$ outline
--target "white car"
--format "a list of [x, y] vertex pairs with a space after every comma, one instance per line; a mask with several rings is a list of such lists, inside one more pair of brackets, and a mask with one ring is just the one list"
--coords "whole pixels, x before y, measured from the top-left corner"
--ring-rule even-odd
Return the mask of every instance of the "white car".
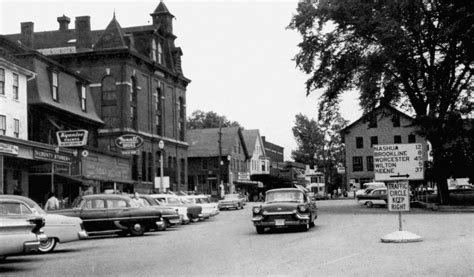
[[182, 204], [182, 203], [178, 197], [174, 195], [168, 194], [151, 194], [147, 196], [154, 198], [162, 205], [166, 206], [171, 207], [178, 211], [178, 213], [181, 219], [181, 224], [187, 224], [191, 221], [188, 215], [188, 208]]
[[202, 213], [205, 219], [206, 218], [211, 217], [216, 215], [219, 214], [218, 203], [214, 203], [210, 201], [209, 197], [204, 195], [189, 195], [185, 196], [180, 196], [183, 198], [190, 202], [190, 203], [198, 205], [202, 207]]
[[84, 229], [82, 221], [79, 217], [72, 217], [54, 214], [47, 214], [36, 202], [29, 198], [23, 196], [13, 195], [0, 195], [0, 201], [15, 200], [24, 203], [29, 208], [28, 212], [22, 209], [20, 212], [21, 214], [30, 213], [42, 216], [45, 220], [45, 226], [42, 228], [48, 239], [41, 242], [38, 251], [44, 253], [53, 251], [58, 242], [65, 243], [89, 237]]
[[47, 238], [43, 233], [34, 232], [44, 224], [44, 219], [41, 218], [41, 223], [36, 219], [37, 222], [23, 218], [8, 218], [3, 216], [2, 207], [0, 207], [0, 261], [3, 260], [10, 255], [20, 254], [32, 251], [37, 251], [40, 245], [40, 240]]

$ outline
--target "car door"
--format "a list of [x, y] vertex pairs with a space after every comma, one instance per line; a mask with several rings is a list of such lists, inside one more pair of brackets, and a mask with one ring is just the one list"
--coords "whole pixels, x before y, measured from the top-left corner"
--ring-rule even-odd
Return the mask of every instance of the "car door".
[[107, 205], [107, 210], [109, 223], [115, 226], [115, 222], [117, 221], [123, 223], [127, 222], [130, 220], [131, 214], [130, 207], [126, 200], [122, 199], [107, 199], [106, 203]]
[[109, 230], [109, 225], [107, 222], [107, 211], [104, 199], [85, 199], [85, 201], [81, 207], [80, 212], [80, 216], [83, 221], [84, 227], [88, 232]]

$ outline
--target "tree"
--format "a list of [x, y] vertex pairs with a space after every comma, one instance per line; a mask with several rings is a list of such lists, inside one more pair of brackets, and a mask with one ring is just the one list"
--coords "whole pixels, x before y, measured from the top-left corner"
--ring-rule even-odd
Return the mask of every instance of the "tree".
[[[337, 179], [337, 174], [334, 169], [337, 164], [344, 163], [344, 148], [339, 131], [347, 125], [348, 121], [343, 119], [337, 109], [335, 109], [321, 117], [316, 121], [301, 114], [296, 115], [295, 120], [295, 125], [292, 130], [298, 146], [297, 150], [292, 151], [292, 156], [295, 161], [311, 165], [316, 165], [319, 169], [325, 173], [326, 186], [328, 181]], [[328, 187], [328, 189], [332, 189], [338, 186], [336, 182], [332, 182], [333, 188]]]
[[228, 120], [225, 116], [221, 116], [216, 113], [211, 111], [209, 112], [204, 112], [200, 110], [195, 110], [191, 115], [191, 116], [187, 118], [187, 129], [198, 129], [215, 128], [219, 128], [219, 122], [221, 122], [221, 127], [240, 127], [240, 124], [237, 122]]
[[[421, 128], [421, 134], [431, 142], [432, 146], [434, 179], [438, 186], [442, 203], [449, 203], [449, 197], [446, 180], [452, 170], [452, 160], [446, 160], [446, 148], [459, 133], [452, 134], [449, 125], [458, 115], [463, 117], [472, 112], [472, 105], [467, 109], [460, 109], [462, 100], [471, 97], [472, 77], [474, 70], [473, 65], [474, 9], [474, 1], [438, 0], [371, 0], [367, 1], [345, 0], [323, 0], [319, 1], [303, 0], [298, 4], [297, 12], [293, 17], [288, 28], [295, 30], [301, 34], [302, 41], [299, 45], [300, 51], [295, 57], [297, 68], [311, 75], [306, 82], [307, 94], [319, 89], [324, 89], [321, 98], [319, 112], [323, 114], [337, 105], [343, 94], [352, 89], [360, 90], [360, 105], [367, 113], [379, 104], [386, 103], [414, 111], [417, 123]], [[464, 156], [453, 158], [472, 160], [472, 151]]]

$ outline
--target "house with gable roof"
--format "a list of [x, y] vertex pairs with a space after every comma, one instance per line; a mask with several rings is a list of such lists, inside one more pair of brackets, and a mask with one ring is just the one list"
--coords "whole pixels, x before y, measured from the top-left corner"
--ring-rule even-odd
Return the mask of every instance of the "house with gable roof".
[[250, 156], [247, 167], [249, 168], [250, 177], [260, 175], [268, 175], [270, 172], [270, 160], [265, 154], [265, 146], [263, 142], [262, 138], [258, 129], [251, 130], [242, 130], [243, 135], [245, 143], [247, 147]]
[[189, 190], [216, 196], [220, 194], [223, 187], [225, 193], [233, 193], [247, 184], [253, 184], [249, 177], [248, 161], [250, 156], [244, 139], [243, 130], [239, 127], [227, 127], [225, 128], [193, 129], [188, 131], [187, 141], [189, 146], [188, 153], [188, 178]]
[[421, 143], [423, 147], [423, 160], [427, 161], [428, 157], [429, 147], [427, 141], [417, 133], [419, 127], [414, 124], [414, 119], [410, 116], [389, 105], [385, 104], [377, 107], [370, 112], [364, 115], [349, 125], [341, 131], [342, 140], [345, 145], [345, 155], [346, 181], [347, 189], [352, 187], [361, 188], [364, 183], [373, 181], [375, 177], [374, 168], [373, 145], [382, 144], [398, 144]]
[[[186, 89], [191, 80], [187, 79], [183, 73], [181, 59], [183, 51], [175, 45], [176, 36], [173, 32], [173, 22], [174, 17], [162, 0], [150, 15], [152, 23], [148, 25], [128, 27], [121, 27], [115, 14], [104, 30], [91, 30], [91, 18], [87, 16], [75, 17], [75, 29], [69, 28], [70, 18], [64, 15], [57, 18], [60, 27], [54, 31], [34, 32], [34, 22], [21, 22], [21, 33], [5, 36], [11, 40], [38, 51], [62, 65], [84, 76], [91, 81], [89, 86], [97, 112], [104, 125], [98, 131], [98, 148], [126, 156], [131, 177], [125, 182], [120, 182], [120, 175], [115, 178], [98, 174], [107, 169], [99, 165], [88, 168], [87, 176], [100, 175], [95, 181], [99, 182], [101, 191], [118, 188], [146, 193], [154, 190], [156, 186], [155, 178], [160, 175], [160, 155], [164, 157], [163, 170], [165, 175], [169, 177], [172, 190], [181, 190], [187, 188], [187, 174], [186, 109]], [[130, 149], [117, 142], [125, 136], [144, 142]], [[164, 141], [164, 149], [159, 149], [160, 141]]]

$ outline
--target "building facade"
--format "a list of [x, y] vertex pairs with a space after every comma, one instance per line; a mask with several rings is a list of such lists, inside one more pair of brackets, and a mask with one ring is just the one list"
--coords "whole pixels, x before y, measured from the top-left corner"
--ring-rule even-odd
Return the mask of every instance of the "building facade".
[[[128, 156], [130, 178], [126, 180], [133, 190], [141, 192], [152, 192], [156, 187], [155, 178], [160, 175], [160, 154], [164, 157], [164, 174], [169, 177], [172, 190], [187, 189], [187, 177], [186, 108], [186, 87], [191, 81], [184, 76], [181, 65], [182, 48], [175, 47], [172, 21], [174, 17], [168, 10], [164, 3], [160, 2], [156, 9], [152, 12], [150, 25], [122, 28], [114, 15], [105, 30], [91, 30], [90, 16], [75, 17], [75, 29], [69, 29], [70, 18], [63, 16], [57, 18], [60, 27], [56, 30], [43, 32], [34, 32], [34, 23], [30, 22], [21, 23], [21, 33], [6, 36], [11, 40], [18, 41], [40, 52], [64, 66], [80, 73], [90, 80], [89, 87], [97, 113], [104, 124], [97, 132], [97, 149]], [[159, 146], [160, 140], [165, 144], [163, 150]]]
[[373, 181], [375, 177], [374, 170], [373, 145], [382, 144], [398, 144], [421, 143], [423, 148], [423, 160], [427, 162], [428, 145], [425, 139], [416, 134], [419, 128], [413, 124], [413, 118], [398, 110], [388, 105], [383, 105], [366, 114], [342, 130], [341, 133], [345, 147], [345, 156], [347, 180], [347, 188], [353, 187], [360, 188], [364, 183]]

